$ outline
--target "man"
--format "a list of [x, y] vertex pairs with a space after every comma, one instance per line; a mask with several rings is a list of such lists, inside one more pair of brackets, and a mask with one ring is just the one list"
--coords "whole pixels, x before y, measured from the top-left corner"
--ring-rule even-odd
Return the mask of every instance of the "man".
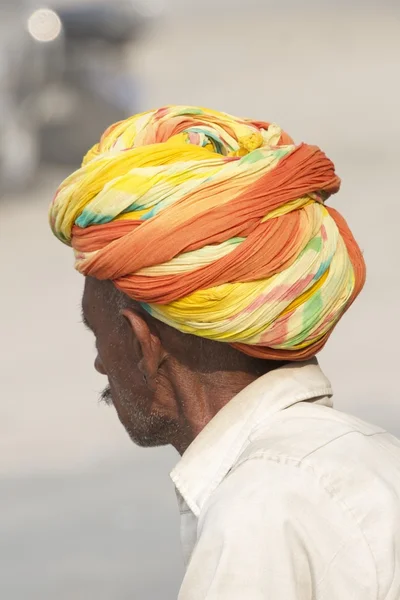
[[339, 320], [363, 287], [366, 272], [362, 255], [343, 218], [324, 203], [341, 185], [331, 162], [317, 147], [296, 144], [275, 125], [236, 118], [206, 109], [171, 106], [139, 115], [110, 127], [84, 159], [82, 167], [60, 185], [50, 210], [51, 226], [57, 237], [74, 248], [77, 269], [86, 276], [82, 306], [84, 321], [96, 336], [96, 369], [109, 379], [103, 397], [115, 406], [120, 419], [133, 440], [141, 446], [172, 444], [183, 456], [171, 475], [177, 489], [182, 521], [182, 540], [187, 568], [179, 600], [323, 600], [400, 600], [400, 442], [384, 431], [333, 409], [331, 385], [322, 373], [315, 358]]

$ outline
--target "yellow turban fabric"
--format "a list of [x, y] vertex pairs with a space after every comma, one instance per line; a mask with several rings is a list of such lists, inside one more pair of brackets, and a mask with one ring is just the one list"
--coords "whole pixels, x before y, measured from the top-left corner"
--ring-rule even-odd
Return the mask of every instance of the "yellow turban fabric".
[[208, 109], [184, 106], [168, 106], [134, 116], [110, 127], [84, 158], [82, 166], [59, 186], [50, 209], [51, 228], [57, 237], [74, 248], [77, 268], [84, 275], [113, 281], [117, 288], [138, 302], [154, 317], [183, 332], [227, 343], [252, 356], [280, 360], [301, 360], [311, 357], [322, 348], [333, 328], [364, 286], [365, 266], [360, 250], [343, 218], [324, 202], [341, 187], [332, 163], [318, 147], [303, 144], [297, 145], [277, 125], [238, 118]]

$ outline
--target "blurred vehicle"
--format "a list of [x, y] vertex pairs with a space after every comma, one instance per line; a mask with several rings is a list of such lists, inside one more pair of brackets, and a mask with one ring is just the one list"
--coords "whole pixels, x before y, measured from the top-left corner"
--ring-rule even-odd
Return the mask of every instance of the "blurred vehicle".
[[[43, 9], [28, 4], [20, 5], [11, 0], [5, 8], [2, 1], [2, 22], [0, 26], [8, 35], [0, 56], [0, 189], [13, 189], [27, 185], [37, 170], [40, 160], [78, 165], [85, 151], [98, 140], [101, 133], [109, 124], [127, 117], [137, 110], [137, 86], [129, 60], [132, 46], [146, 29], [150, 19], [159, 12], [154, 0], [146, 0], [139, 4], [137, 0], [113, 0], [68, 2]], [[3, 17], [7, 12], [8, 20]]]
[[2, 2], [0, 29], [0, 190], [24, 187], [29, 182], [36, 171], [40, 156], [39, 140], [38, 136], [39, 128], [37, 109], [37, 99], [40, 95], [46, 80], [46, 74], [49, 70], [46, 65], [46, 50], [43, 45], [38, 45], [30, 35], [25, 26], [28, 11], [26, 5], [10, 0], [9, 4]]
[[96, 142], [104, 129], [113, 122], [123, 119], [135, 112], [137, 108], [137, 86], [129, 60], [129, 53], [134, 42], [138, 40], [147, 23], [143, 14], [136, 9], [136, 4], [129, 0], [110, 0], [102, 2], [82, 2], [78, 4], [57, 7], [57, 12], [62, 24], [62, 39], [64, 46], [64, 66], [60, 77], [48, 84], [44, 105], [44, 116], [46, 121], [42, 129], [41, 142], [42, 155], [45, 160], [66, 163], [77, 163], [90, 146]]

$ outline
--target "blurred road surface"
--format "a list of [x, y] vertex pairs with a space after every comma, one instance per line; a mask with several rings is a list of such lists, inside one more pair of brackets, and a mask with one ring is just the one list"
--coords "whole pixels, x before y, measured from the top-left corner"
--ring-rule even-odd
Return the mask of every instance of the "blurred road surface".
[[[140, 451], [130, 443], [112, 410], [97, 403], [97, 393], [105, 383], [92, 369], [93, 341], [81, 326], [79, 312], [82, 278], [72, 270], [72, 252], [51, 238], [46, 219], [47, 207], [55, 188], [67, 172], [45, 168], [35, 186], [24, 194], [0, 198], [1, 318], [0, 491], [0, 598], [7, 600], [79, 600], [175, 599], [182, 571], [174, 493], [167, 474], [177, 457], [171, 449]], [[398, 226], [400, 215], [398, 192], [400, 79], [397, 72], [400, 53], [399, 12], [391, 2], [354, 4], [323, 2], [309, 10], [304, 2], [301, 13], [277, 11], [268, 1], [249, 1], [245, 14], [242, 2], [198, 3], [172, 0], [166, 17], [138, 47], [132, 49], [132, 66], [141, 81], [141, 107], [145, 109], [166, 103], [204, 104], [234, 113], [279, 122], [293, 137], [320, 145], [336, 164], [343, 181], [342, 192], [330, 202], [345, 214], [364, 250], [369, 269], [367, 289], [337, 329], [320, 361], [334, 382], [337, 407], [380, 424], [400, 436], [400, 409], [397, 383], [399, 326]], [[219, 6], [211, 15], [206, 6]]]

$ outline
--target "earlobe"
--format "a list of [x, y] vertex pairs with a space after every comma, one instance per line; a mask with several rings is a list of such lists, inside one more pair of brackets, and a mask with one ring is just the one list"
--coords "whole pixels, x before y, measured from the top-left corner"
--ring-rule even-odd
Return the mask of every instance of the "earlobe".
[[131, 309], [123, 309], [121, 314], [127, 321], [132, 331], [133, 339], [139, 346], [140, 350], [140, 354], [137, 358], [139, 368], [142, 373], [144, 380], [150, 385], [155, 382], [158, 370], [164, 354], [160, 338], [157, 332], [153, 331], [147, 322], [144, 316]]

